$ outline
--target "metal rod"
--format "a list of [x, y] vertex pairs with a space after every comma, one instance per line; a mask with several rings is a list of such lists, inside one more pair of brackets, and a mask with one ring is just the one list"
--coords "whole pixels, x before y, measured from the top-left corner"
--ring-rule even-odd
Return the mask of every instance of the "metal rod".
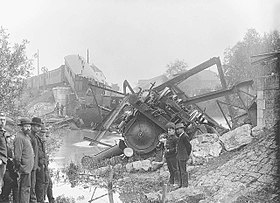
[[250, 56], [250, 58], [262, 57], [266, 56], [270, 56], [275, 54], [277, 54], [275, 55], [280, 54], [280, 52], [271, 52], [269, 53], [260, 54], [256, 55]]
[[230, 105], [237, 108], [245, 110], [247, 110], [243, 107], [241, 107], [233, 104], [229, 104], [225, 102], [219, 100], [219, 102], [225, 105]]
[[89, 201], [88, 200], [89, 203], [101, 198], [109, 194], [107, 193], [105, 194], [104, 194]]
[[102, 89], [108, 91], [123, 95], [125, 96], [126, 94], [113, 90], [103, 87], [101, 87], [97, 85], [95, 85], [91, 83], [89, 83], [89, 85], [94, 87]]
[[114, 146], [98, 141], [93, 139], [85, 136], [83, 139], [87, 141], [94, 142], [98, 144], [104, 145], [105, 146], [112, 147]]
[[173, 85], [181, 82], [185, 80], [193, 75], [194, 75], [200, 72], [205, 69], [214, 65], [218, 63], [216, 62], [220, 60], [219, 59], [218, 57], [214, 57], [193, 68], [181, 74], [176, 77], [175, 77], [160, 85], [154, 88], [156, 91], [160, 91], [164, 89], [167, 86]]
[[[220, 59], [217, 62], [217, 67], [221, 83], [223, 89], [226, 90], [227, 88], [227, 86], [224, 75], [222, 68], [221, 62]], [[234, 126], [235, 124], [233, 120], [233, 117], [234, 115], [232, 107], [229, 105], [227, 105], [230, 116], [233, 122], [233, 124]], [[231, 103], [230, 100], [230, 99], [229, 95], [225, 95], [225, 98], [227, 103]]]
[[232, 129], [232, 128], [227, 118], [226, 117], [226, 116], [223, 111], [219, 103], [221, 101], [217, 100], [216, 101], [218, 106], [223, 116], [226, 121], [228, 126], [229, 126], [230, 129]]
[[237, 92], [238, 95], [240, 100], [241, 100], [241, 102], [245, 109], [247, 113], [251, 120], [251, 117], [250, 117], [248, 109], [240, 94], [240, 92]]

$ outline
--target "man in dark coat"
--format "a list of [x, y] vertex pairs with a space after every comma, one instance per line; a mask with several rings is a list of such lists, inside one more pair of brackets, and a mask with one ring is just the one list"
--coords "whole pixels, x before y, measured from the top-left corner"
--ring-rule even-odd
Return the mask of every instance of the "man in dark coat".
[[171, 122], [170, 122], [166, 124], [167, 134], [166, 146], [165, 154], [164, 154], [167, 164], [170, 175], [169, 182], [172, 186], [175, 182], [175, 179], [177, 182], [178, 178], [177, 162], [176, 155], [176, 147], [178, 138], [176, 137], [175, 130], [175, 124]]
[[[44, 163], [46, 164], [45, 169], [44, 179], [45, 186], [44, 191], [44, 195], [48, 195], [47, 196], [49, 203], [53, 203], [55, 202], [55, 198], [53, 196], [53, 186], [52, 181], [50, 176], [50, 172], [48, 167], [49, 163], [49, 159], [47, 153], [46, 148], [44, 148], [45, 156], [44, 155], [45, 161]], [[50, 133], [49, 132], [45, 125], [42, 125], [41, 134], [41, 139], [44, 146], [45, 147], [46, 147], [45, 144]], [[40, 177], [39, 174], [38, 177]], [[40, 181], [37, 182], [40, 183]]]
[[19, 203], [29, 203], [30, 199], [31, 176], [31, 172], [33, 168], [34, 164], [34, 154], [32, 146], [30, 137], [29, 137], [31, 133], [31, 121], [27, 118], [22, 118], [20, 122], [19, 126], [21, 126], [21, 132], [18, 132], [15, 138], [14, 143], [14, 159], [15, 169], [19, 174], [19, 180], [18, 182], [19, 186], [18, 191], [19, 189]]
[[4, 183], [3, 182], [4, 174], [6, 170], [7, 158], [7, 143], [5, 135], [5, 131], [6, 132], [4, 128], [6, 124], [6, 117], [4, 113], [2, 112], [0, 112], [0, 193], [1, 195], [1, 190]]
[[48, 184], [47, 171], [47, 159], [45, 145], [46, 138], [45, 135], [45, 130], [43, 130], [43, 128], [45, 129], [45, 127], [43, 123], [41, 130], [38, 134], [38, 169], [36, 175], [36, 191], [37, 201], [43, 203], [46, 193], [45, 189], [47, 184]]
[[183, 123], [180, 123], [176, 124], [176, 133], [178, 137], [177, 150], [177, 156], [179, 171], [179, 187], [188, 187], [188, 174], [186, 168], [187, 161], [189, 158], [192, 148], [188, 135], [184, 132], [184, 125]]
[[35, 157], [34, 158], [34, 165], [31, 174], [31, 179], [30, 198], [30, 203], [37, 203], [36, 190], [35, 192], [36, 182], [36, 172], [38, 168], [38, 155], [39, 151], [38, 144], [38, 135], [41, 130], [41, 127], [42, 123], [41, 119], [37, 117], [33, 117], [31, 122], [31, 132], [30, 136], [33, 149]]

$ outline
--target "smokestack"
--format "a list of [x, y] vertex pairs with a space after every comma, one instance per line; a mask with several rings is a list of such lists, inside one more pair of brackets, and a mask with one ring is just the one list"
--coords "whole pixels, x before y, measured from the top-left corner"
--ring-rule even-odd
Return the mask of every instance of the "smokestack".
[[87, 49], [87, 58], [86, 56], [87, 60], [88, 65], [90, 63], [89, 54], [89, 49]]

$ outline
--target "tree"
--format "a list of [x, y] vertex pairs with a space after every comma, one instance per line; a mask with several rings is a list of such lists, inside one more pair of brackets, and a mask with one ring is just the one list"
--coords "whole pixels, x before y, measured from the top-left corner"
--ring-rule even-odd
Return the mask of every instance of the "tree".
[[242, 41], [236, 42], [238, 43], [231, 48], [227, 48], [224, 53], [224, 58], [223, 65], [225, 77], [227, 82], [229, 86], [233, 85], [242, 81], [257, 78], [259, 73], [256, 68], [251, 65], [250, 55], [251, 56], [263, 53], [268, 52], [279, 50], [280, 46], [280, 39], [278, 31], [274, 31], [270, 33], [266, 33], [262, 36], [254, 29], [249, 29], [245, 35]]
[[6, 112], [14, 116], [19, 114], [20, 106], [16, 102], [20, 97], [22, 93], [24, 85], [24, 79], [29, 76], [30, 76], [30, 72], [33, 68], [32, 64], [32, 60], [28, 59], [25, 52], [26, 50], [26, 46], [29, 42], [27, 40], [23, 40], [20, 44], [18, 43], [11, 45], [9, 41], [9, 34], [6, 33], [6, 30], [1, 27], [0, 30], [0, 106], [1, 110]]
[[187, 70], [188, 66], [188, 64], [182, 60], [176, 59], [175, 61], [168, 64], [167, 67], [166, 73], [169, 78], [178, 73], [182, 71]]

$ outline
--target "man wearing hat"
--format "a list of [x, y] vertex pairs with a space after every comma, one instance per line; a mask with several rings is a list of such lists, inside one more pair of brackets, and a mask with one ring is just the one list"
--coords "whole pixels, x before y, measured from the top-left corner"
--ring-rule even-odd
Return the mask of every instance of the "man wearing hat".
[[39, 151], [38, 140], [38, 135], [41, 130], [42, 121], [41, 120], [39, 117], [33, 117], [31, 123], [31, 132], [30, 136], [33, 149], [34, 153], [34, 165], [31, 174], [31, 179], [30, 198], [30, 203], [37, 203], [36, 190], [35, 192], [36, 182], [36, 172], [38, 168], [38, 162], [39, 160], [38, 155]]
[[185, 127], [183, 123], [179, 123], [175, 125], [176, 131], [176, 133], [178, 137], [177, 150], [177, 155], [176, 157], [178, 161], [179, 173], [179, 187], [188, 187], [188, 174], [186, 168], [187, 161], [189, 158], [192, 148], [188, 135], [185, 133], [184, 128]]
[[44, 124], [43, 124], [40, 119], [41, 125], [40, 131], [36, 134], [38, 143], [38, 168], [36, 174], [36, 185], [35, 190], [36, 192], [37, 202], [44, 202], [44, 199], [46, 194], [46, 190], [45, 190], [47, 183], [48, 180], [46, 176], [47, 176], [47, 159], [45, 147], [46, 136], [45, 134], [46, 130]]
[[[44, 182], [44, 198], [47, 195], [49, 203], [53, 203], [55, 202], [55, 198], [53, 196], [53, 190], [52, 186], [53, 186], [48, 167], [49, 161], [47, 153], [45, 151], [45, 164], [46, 164], [45, 168], [44, 173], [40, 173], [45, 176], [44, 177], [45, 181]], [[48, 130], [45, 125], [42, 125], [41, 133], [40, 134], [44, 145], [44, 147], [46, 142], [49, 135], [49, 134]], [[36, 184], [41, 182], [39, 181], [37, 181]], [[37, 177], [41, 177], [38, 175], [37, 173]], [[43, 181], [43, 178], [42, 179]], [[36, 187], [37, 189], [37, 186]]]
[[6, 124], [6, 117], [4, 113], [2, 112], [0, 112], [0, 195], [1, 193], [2, 187], [4, 183], [3, 181], [5, 170], [6, 172], [7, 156], [7, 143], [5, 135], [5, 131], [6, 132], [4, 128]]
[[31, 172], [33, 168], [34, 164], [34, 154], [32, 146], [30, 137], [29, 136], [31, 132], [31, 121], [27, 118], [22, 118], [19, 124], [17, 124], [21, 127], [21, 131], [17, 133], [17, 134], [14, 141], [14, 158], [15, 170], [18, 171], [19, 175], [19, 185], [18, 191], [19, 189], [18, 195], [19, 203], [29, 203], [30, 199], [31, 176]]
[[165, 146], [166, 148], [164, 156], [166, 160], [168, 168], [170, 174], [169, 183], [172, 185], [176, 184], [175, 183], [175, 179], [177, 183], [178, 177], [177, 162], [176, 155], [176, 151], [177, 139], [175, 132], [175, 124], [171, 122], [170, 122], [166, 124], [167, 135], [166, 146]]

